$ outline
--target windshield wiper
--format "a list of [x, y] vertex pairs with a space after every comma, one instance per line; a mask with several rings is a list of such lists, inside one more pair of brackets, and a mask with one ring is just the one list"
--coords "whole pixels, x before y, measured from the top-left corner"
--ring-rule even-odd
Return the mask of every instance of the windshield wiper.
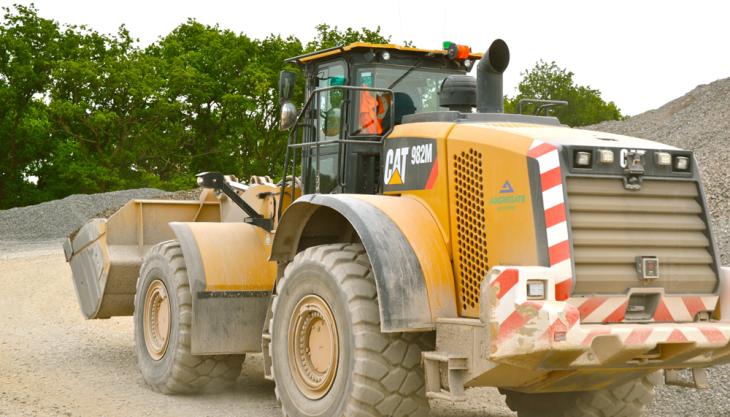
[[420, 67], [423, 61], [422, 58], [407, 70], [398, 78], [386, 88], [389, 90], [391, 90], [406, 77], [414, 70], [419, 67]]

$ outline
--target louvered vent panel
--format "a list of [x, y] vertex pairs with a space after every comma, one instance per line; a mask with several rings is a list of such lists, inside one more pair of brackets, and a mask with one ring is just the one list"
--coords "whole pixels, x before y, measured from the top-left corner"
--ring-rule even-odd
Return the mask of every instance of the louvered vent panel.
[[636, 257], [655, 256], [660, 260], [659, 277], [647, 284], [653, 287], [663, 287], [668, 294], [695, 293], [713, 293], [717, 283], [717, 276], [713, 268], [714, 262], [697, 184], [689, 181], [665, 181], [645, 179], [640, 191], [625, 190], [621, 179], [571, 177], [567, 182], [576, 274], [575, 295], [606, 294], [624, 294], [628, 288], [644, 286], [636, 269]]
[[477, 317], [479, 312], [480, 292], [480, 286], [488, 270], [487, 245], [486, 237], [485, 218], [484, 167], [482, 153], [473, 149], [454, 155], [455, 189], [456, 199], [457, 257], [459, 278], [458, 282], [459, 300], [461, 304], [462, 315], [469, 317]]

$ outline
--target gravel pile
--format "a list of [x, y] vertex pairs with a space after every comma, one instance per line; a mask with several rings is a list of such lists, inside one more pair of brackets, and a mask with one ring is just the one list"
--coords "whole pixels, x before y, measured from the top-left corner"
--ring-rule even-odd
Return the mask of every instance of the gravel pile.
[[51, 201], [35, 205], [0, 211], [0, 241], [13, 241], [46, 240], [64, 238], [84, 224], [89, 219], [94, 217], [99, 213], [122, 206], [131, 199], [140, 198], [158, 198], [170, 194], [158, 189], [144, 188], [89, 195], [72, 195], [63, 199]]
[[[723, 265], [730, 264], [730, 152], [730, 78], [699, 86], [684, 96], [670, 102], [658, 109], [650, 111], [620, 122], [605, 122], [587, 128], [655, 140], [688, 150], [694, 151], [699, 163], [712, 220], [713, 228]], [[730, 416], [730, 364], [709, 369], [708, 374], [712, 389], [703, 391], [667, 386], [658, 388], [657, 399], [649, 408], [648, 416]]]
[[674, 100], [657, 109], [630, 118], [624, 121], [604, 122], [587, 128], [655, 140], [688, 150], [694, 151], [699, 163], [712, 220], [713, 228], [723, 263], [730, 265], [730, 187], [730, 92], [730, 78], [699, 86], [684, 96]]

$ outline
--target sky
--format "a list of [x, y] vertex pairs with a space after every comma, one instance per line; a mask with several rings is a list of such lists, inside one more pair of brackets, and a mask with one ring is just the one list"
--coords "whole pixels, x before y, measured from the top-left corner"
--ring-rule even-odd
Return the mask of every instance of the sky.
[[[515, 1], [439, 1], [417, 0], [305, 1], [145, 0], [33, 0], [41, 16], [69, 24], [84, 24], [102, 33], [115, 33], [122, 23], [143, 46], [152, 43], [189, 18], [257, 38], [270, 34], [293, 35], [305, 42], [313, 38], [316, 24], [325, 23], [343, 28], [379, 27], [397, 43], [407, 39], [423, 49], [439, 49], [445, 39], [470, 46], [475, 51], [484, 51], [496, 37], [504, 39], [510, 47], [511, 63], [505, 74], [505, 94], [514, 95], [522, 71], [532, 67], [538, 60], [553, 61], [574, 73], [577, 83], [601, 90], [604, 100], [616, 102], [624, 114], [634, 115], [656, 108], [702, 84], [730, 76], [730, 2], [719, 0], [672, 1], [632, 0], [593, 1], [589, 0]], [[24, 0], [0, 0], [0, 6], [32, 3]]]

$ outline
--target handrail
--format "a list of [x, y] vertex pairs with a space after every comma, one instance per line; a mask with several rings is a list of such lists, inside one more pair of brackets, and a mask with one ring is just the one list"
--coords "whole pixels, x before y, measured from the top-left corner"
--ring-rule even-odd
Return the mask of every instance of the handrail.
[[[336, 144], [340, 145], [353, 144], [381, 144], [384, 137], [390, 134], [394, 126], [395, 118], [395, 96], [393, 90], [386, 88], [377, 88], [354, 86], [338, 85], [318, 88], [312, 91], [289, 133], [286, 150], [281, 192], [281, 199], [283, 199], [287, 175], [289, 168], [289, 162], [293, 160], [292, 168], [296, 170], [296, 149], [309, 149], [315, 146], [316, 154], [315, 190], [319, 193], [320, 160], [320, 149], [321, 145]], [[380, 135], [361, 135], [365, 139], [374, 137], [378, 140], [362, 140], [350, 139], [349, 125], [345, 122], [346, 131], [340, 133], [341, 139], [318, 141], [315, 133], [315, 140], [311, 142], [296, 143], [296, 134], [300, 127], [316, 128], [315, 124], [305, 124], [303, 121], [312, 102], [323, 93], [334, 90], [355, 91], [365, 91], [386, 94], [390, 96], [390, 105], [388, 130]], [[291, 186], [291, 200], [294, 201], [295, 195], [295, 186]], [[279, 204], [278, 217], [281, 218], [283, 205]], [[297, 172], [292, 171], [292, 183], [294, 183], [293, 179]], [[293, 158], [290, 157], [290, 150], [293, 151]], [[342, 172], [338, 172], [338, 176], [342, 176]], [[347, 97], [345, 103], [350, 101]]]

